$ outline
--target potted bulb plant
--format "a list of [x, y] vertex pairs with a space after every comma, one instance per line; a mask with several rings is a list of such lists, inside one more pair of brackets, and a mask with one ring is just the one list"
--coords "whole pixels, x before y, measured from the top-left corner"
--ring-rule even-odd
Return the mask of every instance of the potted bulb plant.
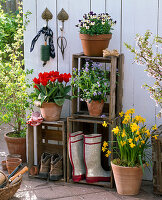
[[39, 73], [37, 79], [36, 77], [33, 79], [35, 91], [36, 92], [32, 93], [32, 97], [36, 100], [40, 101], [40, 107], [41, 113], [43, 117], [46, 121], [56, 121], [60, 119], [61, 110], [64, 103], [65, 99], [71, 99], [71, 97], [67, 94], [71, 91], [71, 87], [72, 86], [68, 85], [69, 80], [71, 77], [70, 72], [69, 74], [63, 73], [65, 74], [59, 74], [59, 72], [55, 71], [51, 71], [49, 72]]
[[79, 89], [78, 96], [80, 97], [81, 101], [86, 101], [88, 106], [89, 114], [92, 116], [100, 116], [102, 112], [103, 106], [107, 99], [107, 95], [110, 91], [109, 72], [105, 70], [102, 69], [102, 65], [98, 63], [95, 63], [91, 61], [87, 61], [83, 68], [79, 71], [75, 68], [73, 68], [72, 84], [73, 86], [73, 94], [75, 94], [75, 91]]
[[113, 21], [108, 13], [103, 13], [96, 15], [98, 14], [94, 13], [92, 11], [87, 14], [84, 15], [82, 20], [79, 20], [79, 24], [78, 24], [75, 26], [79, 27], [80, 37], [81, 40], [84, 53], [87, 56], [102, 56], [103, 54], [103, 50], [107, 48], [109, 44], [109, 42], [112, 36], [111, 30], [113, 30], [113, 25], [116, 24], [116, 21]]
[[[112, 131], [116, 139], [115, 141], [110, 141], [111, 145], [111, 149], [117, 154], [118, 158], [111, 161], [112, 171], [113, 171], [117, 192], [122, 195], [135, 195], [139, 193], [144, 167], [149, 164], [145, 161], [148, 157], [146, 149], [151, 148], [150, 137], [151, 137], [150, 130], [146, 127], [145, 123], [146, 119], [138, 115], [134, 116], [135, 109], [131, 109], [126, 111], [126, 113], [123, 112], [119, 113], [119, 122], [115, 128], [114, 127]], [[108, 142], [104, 141], [102, 148], [102, 152], [106, 152], [105, 156], [108, 157], [111, 153], [109, 147]], [[103, 122], [103, 126], [107, 126], [107, 122]], [[152, 128], [153, 130], [157, 129], [155, 124]], [[112, 144], [117, 143], [117, 146]]]
[[[23, 44], [23, 33], [24, 29], [22, 13], [22, 3], [19, 6], [19, 13], [10, 15], [5, 13], [1, 9], [1, 20], [4, 21], [1, 25], [0, 29], [3, 29], [3, 31], [6, 31], [8, 27], [12, 26], [12, 35], [7, 33], [2, 35], [1, 39], [2, 41], [1, 45], [4, 44], [4, 48], [1, 48], [0, 71], [0, 124], [4, 123], [12, 126], [13, 131], [4, 135], [5, 139], [7, 143], [9, 154], [19, 154], [22, 156], [22, 160], [25, 161], [26, 159], [26, 111], [29, 107], [27, 88], [28, 88], [27, 79], [26, 74], [32, 73], [23, 69], [24, 67], [23, 52], [22, 48]], [[10, 42], [6, 43], [7, 40], [10, 40]], [[27, 17], [27, 13], [24, 17]], [[26, 25], [26, 20], [24, 20], [24, 21]], [[8, 21], [8, 23], [5, 22]]]

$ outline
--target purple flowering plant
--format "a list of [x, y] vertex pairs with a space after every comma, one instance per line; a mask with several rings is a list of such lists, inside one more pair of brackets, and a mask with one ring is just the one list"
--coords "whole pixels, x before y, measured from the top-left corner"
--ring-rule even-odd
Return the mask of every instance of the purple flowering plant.
[[151, 98], [155, 100], [157, 106], [159, 105], [161, 109], [160, 113], [157, 115], [160, 117], [162, 113], [162, 52], [161, 54], [162, 46], [162, 38], [156, 36], [151, 38], [152, 34], [150, 31], [146, 31], [145, 35], [143, 36], [139, 36], [141, 35], [137, 34], [135, 40], [136, 40], [136, 44], [138, 48], [138, 49], [133, 48], [132, 46], [125, 43], [125, 45], [131, 52], [135, 54], [135, 56], [134, 60], [138, 65], [142, 65], [146, 66], [145, 72], [146, 71], [148, 76], [154, 78], [154, 83], [153, 85], [145, 84], [142, 86], [145, 88], [147, 88]]
[[[110, 89], [110, 84], [109, 75], [109, 71], [104, 70], [101, 64], [93, 62], [90, 60], [85, 63], [85, 65], [79, 70], [73, 67], [73, 73], [71, 81], [72, 87], [73, 85], [73, 97], [81, 97], [79, 98], [83, 101], [87, 101], [91, 102], [92, 100], [99, 101], [104, 100], [106, 103], [107, 97], [108, 93], [109, 95]], [[76, 93], [77, 91], [77, 95], [74, 95]]]
[[81, 20], [79, 20], [79, 24], [76, 25], [76, 27], [79, 27], [81, 35], [82, 34], [96, 35], [105, 34], [111, 34], [111, 30], [113, 30], [113, 28], [112, 28], [116, 23], [116, 21], [113, 21], [111, 17], [108, 13], [102, 13], [97, 15], [97, 14], [92, 11], [87, 14], [84, 14], [83, 19]]

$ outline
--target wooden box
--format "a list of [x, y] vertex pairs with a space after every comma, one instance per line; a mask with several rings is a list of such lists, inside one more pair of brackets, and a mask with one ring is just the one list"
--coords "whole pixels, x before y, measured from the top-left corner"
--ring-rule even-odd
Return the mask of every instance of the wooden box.
[[67, 120], [63, 119], [59, 121], [50, 122], [42, 121], [44, 122], [40, 125], [36, 127], [33, 127], [29, 125], [28, 126], [28, 161], [29, 171], [34, 164], [34, 128], [35, 128], [36, 132], [36, 139], [37, 137], [35, 144], [37, 144], [37, 162], [39, 166], [40, 162], [41, 156], [43, 152], [47, 152], [52, 154], [57, 153], [61, 154], [63, 157], [63, 167], [64, 177], [64, 181], [66, 181], [66, 154], [67, 156], [66, 149], [66, 121]]
[[155, 194], [159, 194], [162, 195], [162, 124], [161, 127], [160, 125], [156, 131], [154, 131], [153, 135], [160, 135], [157, 138], [157, 140], [153, 138], [152, 139], [152, 154], [153, 170], [153, 190]]

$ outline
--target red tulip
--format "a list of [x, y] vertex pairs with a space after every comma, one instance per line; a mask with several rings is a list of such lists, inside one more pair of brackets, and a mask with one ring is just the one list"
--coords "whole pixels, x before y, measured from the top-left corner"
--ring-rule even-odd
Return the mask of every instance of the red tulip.
[[34, 83], [36, 84], [40, 84], [40, 82], [39, 77], [37, 80], [36, 76], [33, 80]]
[[58, 80], [61, 84], [63, 81], [63, 74], [60, 74], [58, 77]]

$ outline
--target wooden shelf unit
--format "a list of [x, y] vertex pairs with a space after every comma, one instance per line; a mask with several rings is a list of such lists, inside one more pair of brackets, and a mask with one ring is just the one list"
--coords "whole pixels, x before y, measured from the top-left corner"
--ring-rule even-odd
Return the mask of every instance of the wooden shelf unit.
[[[40, 164], [41, 156], [43, 152], [47, 152], [52, 154], [57, 153], [61, 154], [63, 157], [63, 171], [64, 175], [63, 180], [66, 181], [66, 171], [67, 155], [66, 148], [67, 150], [66, 139], [66, 120], [64, 119], [60, 119], [60, 121], [55, 121], [51, 122], [43, 121], [42, 124], [36, 127], [37, 141], [36, 140], [37, 146], [37, 157], [38, 165]], [[28, 125], [28, 163], [29, 171], [34, 164], [34, 127], [30, 125]], [[34, 176], [37, 177], [39, 176]]]
[[[95, 62], [104, 63], [110, 63], [110, 88], [109, 103], [107, 103], [103, 111], [105, 115], [104, 119], [102, 116], [94, 117], [90, 116], [86, 110], [82, 110], [81, 102], [77, 99], [72, 99], [72, 115], [67, 118], [67, 143], [69, 140], [69, 133], [82, 130], [84, 134], [94, 133], [94, 129], [98, 133], [102, 133], [102, 141], [114, 140], [113, 135], [110, 130], [115, 126], [116, 120], [115, 121], [116, 114], [122, 110], [122, 105], [123, 87], [122, 82], [123, 84], [123, 73], [124, 55], [122, 54], [118, 57], [112, 56], [107, 58], [99, 57], [91, 57], [85, 56], [81, 53], [82, 54], [74, 54], [72, 57], [72, 69], [75, 68], [80, 69], [85, 63], [87, 58]], [[110, 161], [108, 165], [108, 161], [103, 152], [101, 155], [102, 165], [105, 170], [111, 170], [111, 181], [107, 183], [103, 182], [93, 183], [96, 185], [112, 188], [114, 184], [113, 175], [110, 166]], [[71, 182], [71, 167], [68, 152], [67, 150], [67, 182]], [[109, 124], [108, 128], [103, 127], [102, 124], [106, 120]], [[113, 154], [111, 154], [111, 161], [113, 158]], [[82, 181], [79, 183], [86, 183], [86, 181]], [[116, 75], [118, 70], [119, 75], [120, 76]]]

